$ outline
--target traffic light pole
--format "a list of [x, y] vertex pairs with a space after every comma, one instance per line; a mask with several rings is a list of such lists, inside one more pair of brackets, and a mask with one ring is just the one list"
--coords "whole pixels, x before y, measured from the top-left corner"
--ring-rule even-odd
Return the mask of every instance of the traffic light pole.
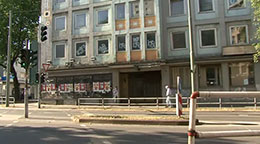
[[9, 11], [9, 30], [8, 39], [8, 43], [7, 58], [7, 64], [6, 79], [6, 107], [9, 107], [9, 103], [10, 87], [10, 59], [11, 43], [11, 36], [12, 20], [12, 13], [13, 12]]
[[[25, 69], [26, 73], [25, 74], [25, 84], [24, 99], [25, 109], [24, 114], [25, 118], [28, 118], [28, 72], [29, 66], [27, 65]], [[26, 48], [28, 51], [28, 39], [26, 39]]]
[[41, 106], [41, 45], [39, 45], [38, 48], [38, 74], [39, 72], [38, 79], [38, 107], [40, 110]]

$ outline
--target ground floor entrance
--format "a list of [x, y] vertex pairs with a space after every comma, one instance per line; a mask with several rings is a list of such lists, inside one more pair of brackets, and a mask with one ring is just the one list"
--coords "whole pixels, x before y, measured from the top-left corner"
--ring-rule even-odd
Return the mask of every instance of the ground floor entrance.
[[120, 73], [120, 83], [119, 81], [120, 89], [120, 96], [121, 98], [134, 97], [156, 97], [161, 96], [161, 72], [159, 71], [153, 71], [149, 72], [140, 72], [124, 73]]

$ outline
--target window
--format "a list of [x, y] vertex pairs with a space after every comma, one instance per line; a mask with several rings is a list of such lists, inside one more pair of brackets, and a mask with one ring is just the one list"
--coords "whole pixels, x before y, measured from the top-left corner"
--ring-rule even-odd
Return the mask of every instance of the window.
[[108, 54], [109, 52], [109, 41], [107, 40], [98, 40], [98, 54]]
[[108, 22], [108, 10], [100, 10], [102, 11], [98, 11], [98, 24], [107, 24]]
[[220, 86], [221, 82], [220, 83], [221, 77], [221, 66], [219, 65], [212, 65], [208, 66], [201, 66], [199, 69], [199, 73], [200, 79], [199, 77], [200, 87], [203, 88], [215, 86]]
[[231, 40], [231, 45], [247, 44], [248, 42], [247, 26], [232, 26], [231, 28], [230, 26]]
[[213, 11], [213, 5], [212, 0], [199, 0], [199, 11], [202, 12]]
[[125, 19], [125, 4], [124, 3], [122, 4], [117, 4], [116, 7], [116, 16], [117, 20]]
[[75, 28], [79, 28], [87, 26], [86, 25], [86, 14], [84, 13], [82, 14], [76, 14], [75, 17]]
[[207, 86], [214, 86], [219, 85], [219, 68], [217, 67], [207, 67], [206, 70], [206, 82]]
[[147, 42], [147, 47], [146, 45], [147, 49], [157, 48], [156, 47], [156, 33], [148, 33], [146, 34]]
[[145, 0], [144, 3], [144, 12], [145, 16], [154, 16], [154, 0]]
[[121, 35], [123, 36], [118, 36], [117, 39], [117, 45], [118, 51], [125, 51], [126, 49], [126, 42], [125, 35]]
[[172, 33], [172, 37], [173, 49], [187, 48], [186, 47], [186, 37], [185, 32], [175, 32], [177, 33]]
[[65, 44], [60, 44], [56, 45], [56, 58], [64, 58], [65, 56]]
[[228, 4], [230, 9], [235, 8], [241, 8], [245, 6], [245, 1], [243, 0], [228, 0]]
[[64, 30], [65, 30], [65, 16], [61, 16], [63, 17], [58, 17], [56, 18], [55, 29], [59, 31]]
[[233, 63], [229, 65], [230, 73], [229, 71], [230, 77], [231, 86], [242, 86], [253, 85], [255, 84], [254, 77], [254, 69], [253, 64], [248, 62], [243, 62], [245, 63]]
[[134, 35], [132, 35], [132, 50], [140, 50], [141, 46], [140, 45], [140, 35], [138, 34]]
[[77, 43], [76, 44], [76, 54], [77, 58], [79, 56], [86, 56], [86, 42], [79, 42]]
[[139, 16], [139, 11], [140, 13], [139, 8], [139, 1], [134, 1], [136, 2], [131, 2], [130, 5], [130, 17], [133, 18], [138, 18]]
[[201, 46], [204, 47], [216, 46], [216, 42], [215, 29], [208, 29], [206, 30], [202, 30], [200, 31], [201, 41]]
[[55, 3], [57, 4], [65, 2], [65, 0], [56, 0]]
[[174, 16], [184, 14], [184, 0], [170, 0], [171, 5], [170, 3], [171, 9], [171, 16]]

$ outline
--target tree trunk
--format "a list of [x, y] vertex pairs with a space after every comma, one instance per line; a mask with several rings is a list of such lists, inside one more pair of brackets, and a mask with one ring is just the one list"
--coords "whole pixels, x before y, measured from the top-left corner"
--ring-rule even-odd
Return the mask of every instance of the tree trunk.
[[14, 77], [13, 81], [14, 89], [14, 95], [12, 96], [14, 96], [16, 100], [20, 101], [22, 98], [21, 99], [20, 88], [20, 84], [18, 80], [17, 73], [14, 67], [14, 63], [11, 63], [11, 72]]

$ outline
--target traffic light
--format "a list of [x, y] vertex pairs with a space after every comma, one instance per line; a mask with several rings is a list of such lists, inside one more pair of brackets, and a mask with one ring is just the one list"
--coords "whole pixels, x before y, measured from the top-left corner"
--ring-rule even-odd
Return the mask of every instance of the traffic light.
[[29, 53], [29, 62], [32, 67], [37, 65], [37, 59], [38, 55], [37, 57], [37, 51], [30, 50]]
[[41, 41], [43, 42], [47, 40], [47, 28], [48, 30], [47, 26], [41, 26]]
[[45, 73], [41, 74], [41, 83], [44, 83], [45, 81], [45, 74], [43, 74]]
[[39, 73], [36, 73], [35, 76], [35, 83], [39, 83]]
[[20, 58], [21, 62], [20, 60], [21, 67], [25, 68], [25, 70], [28, 66], [28, 58], [29, 54], [28, 56], [28, 50], [26, 49], [21, 49], [20, 52]]

